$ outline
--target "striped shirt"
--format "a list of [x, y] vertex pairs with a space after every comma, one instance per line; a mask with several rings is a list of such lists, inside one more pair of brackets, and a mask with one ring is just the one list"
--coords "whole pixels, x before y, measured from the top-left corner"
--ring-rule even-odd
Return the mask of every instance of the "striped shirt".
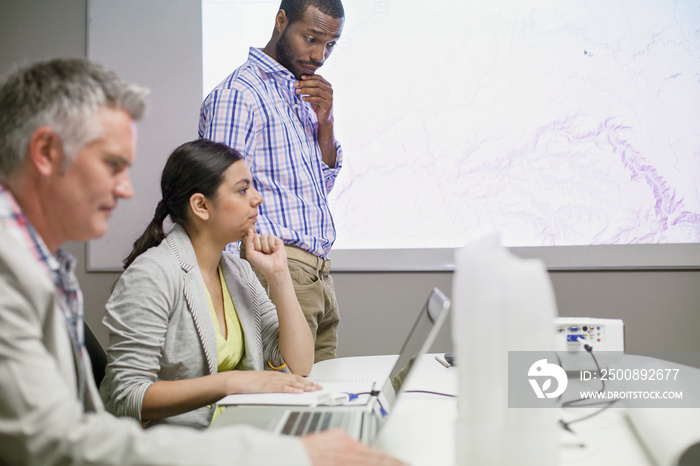
[[[22, 211], [11, 193], [0, 184], [0, 224], [8, 234], [16, 239], [19, 246], [25, 248], [50, 278], [54, 284], [61, 310], [66, 321], [75, 350], [80, 356], [81, 361], [85, 349], [83, 319], [83, 298], [75, 272], [77, 262], [75, 258], [61, 248], [53, 255]], [[80, 371], [80, 400], [84, 398], [85, 382], [85, 369], [82, 364], [78, 364]]]
[[[213, 90], [202, 103], [199, 124], [198, 137], [224, 143], [241, 152], [249, 164], [255, 188], [263, 195], [264, 203], [259, 207], [258, 232], [280, 237], [285, 243], [297, 246], [322, 258], [326, 258], [335, 240], [336, 232], [326, 197], [332, 188], [342, 164], [342, 150], [336, 141], [336, 165], [333, 169], [324, 164], [317, 140], [318, 121], [312, 107], [295, 93], [295, 79], [292, 73], [259, 49], [251, 48], [247, 61]], [[230, 249], [237, 250], [235, 246], [229, 245]]]

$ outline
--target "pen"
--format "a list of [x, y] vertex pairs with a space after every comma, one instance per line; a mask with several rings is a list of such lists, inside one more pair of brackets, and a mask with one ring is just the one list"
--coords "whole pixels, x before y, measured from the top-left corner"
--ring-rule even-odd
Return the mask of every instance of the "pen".
[[442, 365], [447, 368], [450, 368], [451, 366], [445, 360], [438, 356], [435, 356], [435, 359]]

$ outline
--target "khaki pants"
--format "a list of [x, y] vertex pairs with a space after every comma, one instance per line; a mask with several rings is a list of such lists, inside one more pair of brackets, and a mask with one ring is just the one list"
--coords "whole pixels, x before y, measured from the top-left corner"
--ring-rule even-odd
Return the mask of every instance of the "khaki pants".
[[[288, 266], [297, 297], [315, 341], [315, 362], [335, 358], [338, 338], [339, 314], [338, 306], [332, 277], [329, 275], [330, 263], [294, 246], [285, 245], [288, 258]], [[270, 289], [266, 279], [254, 266], [253, 269], [263, 286], [270, 296]], [[245, 250], [241, 248], [241, 257], [245, 258]]]

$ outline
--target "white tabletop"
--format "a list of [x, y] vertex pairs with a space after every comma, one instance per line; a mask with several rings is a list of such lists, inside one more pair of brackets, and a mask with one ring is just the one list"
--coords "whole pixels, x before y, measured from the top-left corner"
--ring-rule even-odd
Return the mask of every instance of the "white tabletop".
[[[451, 394], [457, 394], [457, 368], [444, 368], [433, 355], [424, 355], [418, 362], [412, 376], [406, 382], [406, 393], [401, 395], [376, 445], [380, 449], [415, 466], [453, 466], [455, 462], [455, 423], [457, 419], [457, 399], [444, 396], [410, 392], [420, 390]], [[572, 425], [575, 435], [561, 429], [558, 465], [572, 465], [617, 466], [621, 465], [654, 466], [627, 421], [623, 408], [611, 408], [588, 420]], [[311, 378], [334, 378], [371, 377], [381, 383], [385, 380], [397, 357], [393, 355], [343, 358], [320, 362], [313, 367]], [[560, 410], [562, 418], [566, 420], [574, 419], [596, 410], [591, 408], [580, 408], [573, 410]]]

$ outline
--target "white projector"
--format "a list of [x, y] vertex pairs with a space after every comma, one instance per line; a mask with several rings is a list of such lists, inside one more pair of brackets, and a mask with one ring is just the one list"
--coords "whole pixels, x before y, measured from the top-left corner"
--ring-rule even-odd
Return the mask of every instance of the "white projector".
[[614, 363], [620, 360], [624, 352], [625, 347], [624, 338], [624, 324], [622, 320], [618, 319], [588, 318], [580, 317], [561, 317], [554, 320], [555, 339], [555, 349], [561, 359], [562, 367], [567, 371], [575, 371], [591, 369], [595, 370], [595, 364], [585, 345], [589, 346], [601, 366]]

